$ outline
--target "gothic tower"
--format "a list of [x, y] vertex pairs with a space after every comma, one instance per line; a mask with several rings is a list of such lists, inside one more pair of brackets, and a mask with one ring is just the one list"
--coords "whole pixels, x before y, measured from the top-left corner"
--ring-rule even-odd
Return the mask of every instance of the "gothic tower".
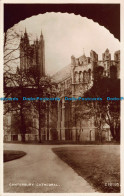
[[25, 70], [29, 68], [29, 63], [28, 59], [29, 53], [29, 40], [28, 35], [25, 27], [25, 31], [24, 36], [21, 36], [20, 45], [20, 68], [23, 70]]
[[21, 36], [20, 45], [20, 69], [23, 70], [27, 70], [32, 68], [36, 68], [39, 72], [41, 77], [45, 75], [45, 53], [44, 44], [44, 40], [42, 32], [41, 31], [40, 40], [36, 39], [33, 44], [30, 44], [28, 35], [26, 30], [25, 28], [25, 32], [23, 36]]

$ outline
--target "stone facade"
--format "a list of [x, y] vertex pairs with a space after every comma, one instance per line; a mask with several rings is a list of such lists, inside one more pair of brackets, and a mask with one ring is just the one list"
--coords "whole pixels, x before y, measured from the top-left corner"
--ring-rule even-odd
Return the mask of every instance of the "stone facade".
[[[49, 106], [47, 106], [46, 117], [46, 121], [44, 127], [41, 131], [42, 132], [41, 137], [42, 140], [47, 140], [47, 133], [49, 128], [49, 140], [57, 140], [90, 141], [97, 141], [97, 129], [94, 122], [94, 117], [87, 119], [83, 119], [79, 120], [76, 116], [75, 107], [74, 101], [65, 101], [65, 97], [83, 97], [84, 93], [86, 92], [93, 86], [95, 78], [100, 76], [110, 78], [120, 78], [120, 51], [116, 51], [114, 54], [114, 60], [111, 60], [111, 55], [108, 49], [102, 54], [102, 60], [98, 60], [98, 55], [95, 51], [91, 50], [90, 57], [86, 57], [84, 54], [78, 58], [71, 56], [71, 63], [52, 76], [52, 80], [57, 83], [57, 87], [55, 90], [58, 97], [62, 99], [57, 102], [57, 107], [51, 107], [51, 103], [49, 101]], [[41, 77], [45, 75], [45, 69], [44, 40], [43, 35], [41, 32], [40, 40], [36, 39], [32, 45], [29, 41], [29, 37], [25, 29], [24, 36], [21, 37], [20, 44], [20, 69], [25, 70], [36, 67], [39, 71]], [[21, 136], [19, 131], [14, 132], [13, 128], [14, 120], [14, 114], [9, 113], [4, 116], [4, 139], [8, 141], [15, 140], [21, 141]], [[36, 127], [36, 129], [26, 130], [25, 140], [38, 140], [38, 116], [37, 112], [33, 108], [29, 116], [32, 116], [31, 121], [32, 127]], [[109, 126], [105, 125], [103, 127], [102, 137], [104, 140], [111, 141], [111, 136]], [[98, 73], [95, 72], [95, 68], [100, 68]]]
[[[92, 118], [88, 120], [83, 120], [82, 118], [81, 123], [76, 117], [75, 120], [75, 125], [71, 122], [73, 118], [73, 115], [75, 115], [75, 109], [74, 102], [72, 101], [65, 101], [65, 96], [70, 97], [77, 97], [81, 96], [82, 97], [84, 93], [90, 89], [93, 85], [95, 77], [99, 77], [97, 75], [103, 74], [102, 75], [102, 77], [113, 78], [120, 78], [120, 51], [116, 51], [114, 55], [114, 60], [111, 60], [111, 55], [108, 49], [106, 49], [102, 56], [102, 60], [98, 60], [98, 55], [95, 51], [91, 51], [90, 53], [90, 57], [86, 57], [85, 54], [76, 59], [73, 55], [71, 58], [71, 64], [67, 66], [58, 72], [54, 75], [53, 76], [53, 80], [57, 82], [58, 84], [58, 95], [61, 99], [62, 100], [58, 102], [58, 115], [57, 128], [60, 141], [61, 140], [70, 140], [91, 141], [95, 141], [96, 139], [96, 131], [97, 129], [94, 124], [94, 120], [92, 116]], [[106, 127], [103, 127], [102, 137], [106, 140], [110, 141], [111, 139], [111, 135], [108, 127], [104, 126]], [[95, 73], [95, 71], [94, 71], [96, 67], [102, 68], [103, 72]]]

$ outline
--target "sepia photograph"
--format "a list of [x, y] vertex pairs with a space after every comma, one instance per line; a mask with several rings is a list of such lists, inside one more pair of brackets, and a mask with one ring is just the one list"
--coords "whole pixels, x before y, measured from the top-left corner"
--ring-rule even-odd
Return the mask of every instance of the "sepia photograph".
[[0, 100], [3, 104], [3, 192], [6, 193], [106, 193], [121, 193], [120, 156], [121, 126], [121, 104], [124, 100], [123, 94], [121, 94], [121, 68], [120, 55], [121, 51], [120, 40], [120, 3], [88, 3], [90, 4], [82, 3], [11, 3], [3, 3], [4, 16], [3, 29], [4, 27], [3, 42], [3, 95], [0, 96]]

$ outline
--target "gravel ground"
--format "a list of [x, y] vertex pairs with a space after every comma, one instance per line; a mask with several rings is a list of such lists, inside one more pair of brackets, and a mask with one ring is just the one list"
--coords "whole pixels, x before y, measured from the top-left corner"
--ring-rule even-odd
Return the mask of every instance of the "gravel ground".
[[[19, 150], [23, 151], [27, 153], [27, 155], [19, 159], [4, 163], [4, 192], [15, 193], [92, 193], [96, 192], [95, 189], [90, 186], [88, 182], [78, 175], [74, 170], [61, 160], [52, 151], [53, 145], [34, 145], [14, 144], [5, 144], [4, 147], [5, 150]], [[63, 145], [56, 145], [53, 147], [63, 147]], [[69, 145], [67, 146], [71, 146], [73, 145]]]

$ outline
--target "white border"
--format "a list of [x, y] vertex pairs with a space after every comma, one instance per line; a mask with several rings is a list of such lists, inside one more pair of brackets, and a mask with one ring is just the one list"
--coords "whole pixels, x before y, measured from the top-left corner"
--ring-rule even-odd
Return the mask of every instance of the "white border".
[[[2, 98], [3, 92], [3, 4], [0, 0], [0, 95]], [[0, 102], [0, 120], [1, 118], [0, 123], [0, 194], [3, 193], [3, 152], [2, 154], [3, 150], [3, 102]]]
[[[120, 28], [121, 32], [120, 30], [121, 35], [120, 33], [121, 49], [120, 47], [121, 53], [121, 95], [124, 95], [124, 65], [123, 67], [124, 59], [124, 0], [123, 3], [121, 1], [121, 10], [120, 21], [121, 27], [120, 25], [121, 30]], [[123, 133], [124, 125], [124, 119], [123, 121], [124, 115], [124, 104], [122, 101], [121, 104], [121, 185], [122, 183], [121, 192], [123, 196], [124, 194], [124, 158], [123, 153], [124, 155], [124, 131]]]

